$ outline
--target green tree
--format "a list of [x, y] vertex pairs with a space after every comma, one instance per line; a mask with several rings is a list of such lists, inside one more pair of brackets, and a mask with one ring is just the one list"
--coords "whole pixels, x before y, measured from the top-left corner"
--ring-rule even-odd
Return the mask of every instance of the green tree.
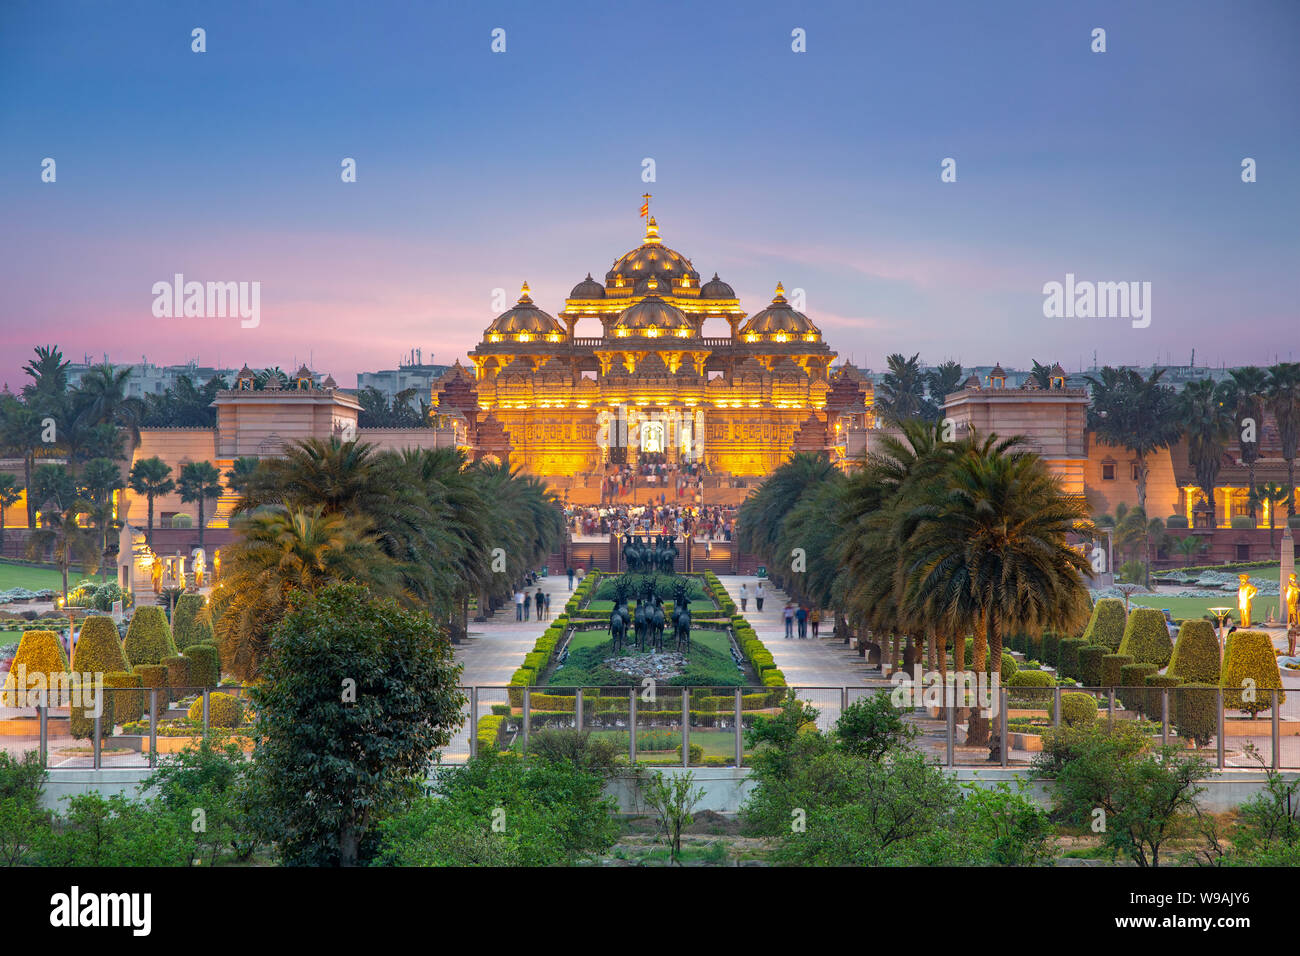
[[88, 513], [99, 534], [100, 553], [106, 555], [109, 549], [109, 535], [119, 527], [115, 515], [114, 494], [126, 487], [118, 463], [108, 458], [94, 458], [87, 463], [81, 474], [81, 495], [89, 507]]
[[263, 682], [252, 690], [260, 744], [255, 755], [257, 813], [284, 861], [291, 865], [359, 865], [371, 850], [373, 829], [382, 819], [406, 805], [418, 793], [436, 750], [450, 742], [452, 731], [463, 722], [464, 697], [457, 688], [461, 667], [453, 663], [450, 645], [427, 614], [405, 610], [392, 601], [375, 599], [362, 585], [340, 583], [301, 597], [277, 629]]
[[959, 390], [963, 381], [963, 368], [960, 362], [949, 360], [926, 370], [924, 375], [931, 413], [930, 417], [936, 420], [942, 417], [941, 409], [946, 396]]
[[1270, 533], [1270, 550], [1275, 551], [1275, 522], [1278, 506], [1289, 503], [1292, 498], [1291, 490], [1275, 482], [1270, 482], [1253, 487], [1250, 497], [1252, 503], [1265, 506], [1268, 514], [1268, 522]]
[[671, 862], [679, 862], [681, 855], [681, 839], [683, 830], [693, 822], [693, 809], [705, 795], [705, 789], [694, 787], [695, 780], [693, 772], [688, 772], [668, 778], [660, 772], [654, 772], [643, 786], [642, 792], [645, 800], [658, 819], [659, 824], [669, 841]]
[[81, 526], [79, 516], [87, 511], [89, 506], [78, 494], [72, 477], [61, 466], [48, 465], [38, 468], [34, 480], [41, 506], [39, 525], [28, 538], [27, 548], [29, 557], [35, 559], [48, 552], [52, 562], [61, 571], [63, 600], [67, 603], [69, 570], [73, 564], [80, 564], [87, 573], [98, 571], [103, 555], [99, 536], [94, 529]]
[[[34, 409], [9, 395], [2, 395], [0, 399], [0, 443], [22, 458], [24, 470], [23, 486], [28, 489], [32, 487], [36, 450], [45, 445], [44, 438], [46, 432], [42, 416]], [[37, 505], [30, 493], [27, 498], [27, 528], [34, 528]]]
[[1177, 441], [1180, 434], [1177, 397], [1173, 389], [1161, 383], [1164, 369], [1153, 370], [1147, 378], [1132, 369], [1117, 369], [1107, 366], [1102, 369], [1098, 378], [1087, 377], [1092, 389], [1092, 400], [1088, 413], [1088, 427], [1100, 439], [1110, 445], [1126, 448], [1137, 457], [1138, 506], [1145, 511], [1149, 463], [1149, 456]]
[[1178, 399], [1178, 407], [1188, 447], [1188, 455], [1199, 485], [1211, 510], [1210, 527], [1216, 526], [1215, 514], [1217, 481], [1229, 438], [1233, 433], [1233, 408], [1228, 405], [1225, 390], [1218, 387], [1212, 379], [1207, 378], [1187, 383]]
[[[1264, 400], [1268, 383], [1268, 373], [1254, 365], [1230, 370], [1230, 378], [1222, 383], [1225, 404], [1231, 413], [1233, 429], [1236, 433], [1243, 463], [1248, 468], [1248, 488], [1252, 489], [1256, 486], [1255, 471], [1260, 455], [1260, 435], [1263, 425]], [[1251, 522], [1256, 525], [1257, 503], [1252, 496], [1249, 502]]]
[[886, 357], [887, 370], [881, 380], [877, 403], [886, 419], [894, 424], [908, 419], [922, 417], [925, 412], [924, 392], [926, 379], [921, 369], [918, 352], [909, 358], [897, 352]]
[[259, 464], [259, 459], [255, 456], [242, 456], [234, 460], [231, 469], [227, 470], [224, 475], [227, 485], [231, 491], [237, 494], [243, 494]]
[[137, 460], [130, 470], [129, 487], [137, 494], [145, 496], [147, 500], [147, 539], [152, 546], [152, 533], [154, 525], [154, 506], [156, 498], [171, 494], [175, 489], [175, 483], [171, 476], [172, 468], [156, 456], [145, 459]]
[[204, 533], [206, 522], [206, 502], [218, 500], [223, 490], [220, 472], [211, 462], [203, 461], [183, 464], [177, 484], [183, 502], [197, 504], [198, 515], [199, 547], [204, 547]]

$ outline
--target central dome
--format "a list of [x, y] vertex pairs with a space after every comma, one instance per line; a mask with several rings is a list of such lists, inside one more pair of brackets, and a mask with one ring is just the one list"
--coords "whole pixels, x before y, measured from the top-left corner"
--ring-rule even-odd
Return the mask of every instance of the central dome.
[[663, 299], [661, 294], [672, 291], [667, 282], [654, 276], [648, 276], [639, 285], [638, 292], [644, 289], [645, 297], [619, 314], [612, 327], [616, 335], [623, 334], [649, 335], [668, 334], [688, 335], [694, 331], [694, 326], [683, 312]]
[[616, 260], [606, 276], [607, 285], [612, 285], [619, 275], [636, 282], [648, 276], [671, 280], [686, 276], [698, 281], [699, 275], [686, 257], [662, 244], [655, 219], [651, 217], [647, 223], [645, 240], [642, 245]]

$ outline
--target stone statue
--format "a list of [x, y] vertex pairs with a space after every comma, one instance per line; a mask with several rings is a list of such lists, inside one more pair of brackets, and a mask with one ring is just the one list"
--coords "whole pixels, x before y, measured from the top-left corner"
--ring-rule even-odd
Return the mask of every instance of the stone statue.
[[1249, 574], [1239, 574], [1238, 607], [1240, 618], [1240, 627], [1248, 629], [1251, 625], [1251, 612], [1254, 598], [1258, 592], [1256, 587], [1249, 583]]

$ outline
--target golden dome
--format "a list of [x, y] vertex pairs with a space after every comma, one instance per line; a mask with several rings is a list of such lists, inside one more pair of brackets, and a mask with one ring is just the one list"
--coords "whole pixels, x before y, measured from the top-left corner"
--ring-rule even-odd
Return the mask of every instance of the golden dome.
[[682, 311], [662, 299], [661, 295], [672, 292], [669, 283], [654, 276], [648, 276], [638, 284], [638, 292], [644, 290], [645, 297], [619, 314], [612, 327], [616, 334], [674, 334], [682, 330], [693, 332], [694, 326]]
[[749, 318], [740, 330], [740, 334], [753, 333], [763, 335], [780, 333], [804, 335], [809, 334], [820, 334], [820, 330], [803, 314], [793, 309], [785, 297], [782, 283], [778, 283], [772, 303], [768, 307]]
[[531, 299], [527, 282], [523, 282], [520, 298], [514, 307], [496, 318], [486, 330], [484, 335], [527, 333], [540, 334], [563, 333], [563, 327], [550, 315], [536, 306]]
[[667, 279], [679, 278], [686, 275], [696, 281], [700, 277], [687, 258], [662, 244], [654, 217], [650, 217], [646, 229], [646, 238], [642, 245], [616, 260], [606, 276], [607, 286], [611, 286], [620, 274], [635, 282], [649, 275]]

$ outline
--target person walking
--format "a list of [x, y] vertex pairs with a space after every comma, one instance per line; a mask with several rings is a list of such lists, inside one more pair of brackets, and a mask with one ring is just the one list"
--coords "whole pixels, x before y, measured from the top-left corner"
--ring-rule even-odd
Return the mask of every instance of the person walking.
[[792, 603], [787, 601], [784, 607], [783, 612], [785, 627], [785, 638], [790, 640], [793, 636], [794, 610]]
[[550, 611], [551, 597], [548, 591], [545, 595], [544, 608], [544, 619], [550, 621]]
[[530, 594], [525, 590], [523, 594], [523, 619], [526, 623], [530, 618], [530, 611], [532, 602]]
[[742, 613], [747, 610], [748, 593], [746, 584], [742, 583], [740, 590], [740, 596]]
[[820, 608], [816, 607], [811, 610], [809, 617], [809, 621], [811, 625], [811, 633], [813, 638], [817, 638], [819, 625], [821, 618], [821, 613]]
[[569, 567], [567, 570], [569, 592], [572, 591], [574, 587], [574, 580], [575, 572], [573, 568]]
[[763, 608], [764, 596], [763, 583], [761, 580], [756, 583], [755, 593], [756, 607], [757, 611], [762, 612]]
[[544, 603], [545, 599], [542, 589], [539, 587], [535, 594], [535, 599], [537, 620], [543, 620]]
[[807, 626], [808, 610], [802, 603], [799, 604], [795, 613], [799, 639], [805, 639], [807, 636]]
[[516, 609], [516, 621], [524, 621], [524, 610], [525, 596], [521, 589], [515, 592], [514, 598]]

